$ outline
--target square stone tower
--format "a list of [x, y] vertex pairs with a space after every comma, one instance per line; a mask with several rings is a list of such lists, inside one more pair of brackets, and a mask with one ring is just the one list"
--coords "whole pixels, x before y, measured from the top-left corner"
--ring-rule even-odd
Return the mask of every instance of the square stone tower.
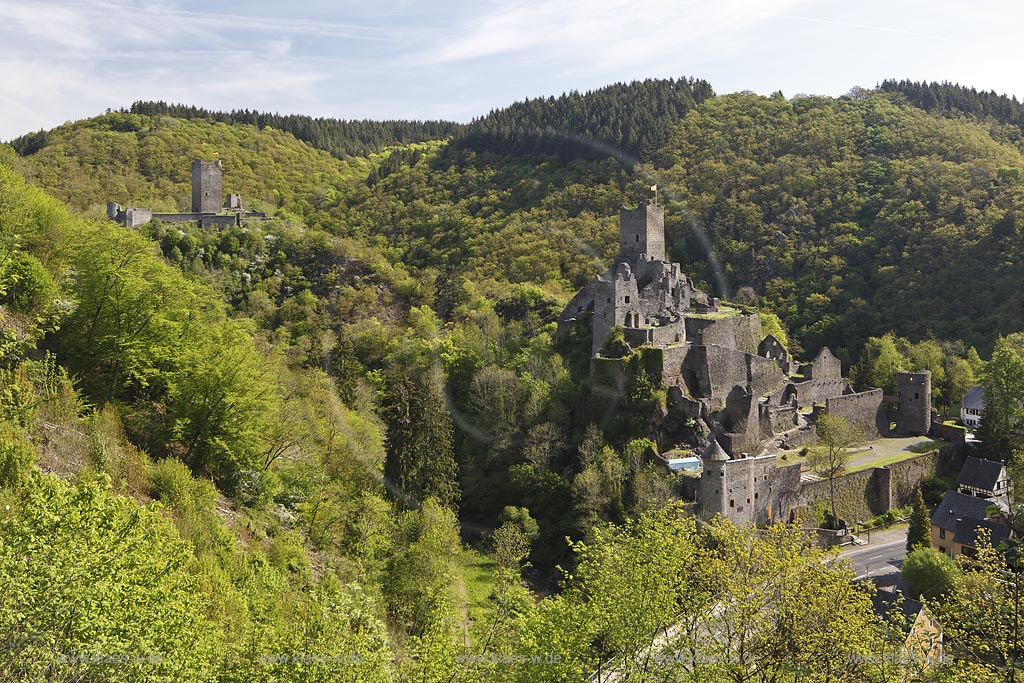
[[209, 162], [197, 159], [192, 162], [192, 203], [191, 212], [196, 213], [215, 213], [220, 210], [222, 198], [222, 166], [220, 160]]
[[621, 208], [620, 213], [620, 248], [618, 260], [633, 264], [642, 261], [665, 261], [664, 207], [647, 204], [634, 209]]
[[921, 372], [900, 372], [896, 374], [896, 382], [899, 399], [899, 410], [896, 417], [896, 432], [901, 435], [911, 436], [920, 435], [927, 435], [931, 426], [931, 381], [930, 372], [926, 370]]

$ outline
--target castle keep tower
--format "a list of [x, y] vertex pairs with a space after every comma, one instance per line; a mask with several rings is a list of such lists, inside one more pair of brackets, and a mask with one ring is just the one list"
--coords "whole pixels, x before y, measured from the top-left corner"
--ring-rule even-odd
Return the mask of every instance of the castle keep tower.
[[896, 376], [896, 383], [899, 400], [899, 411], [896, 416], [896, 433], [903, 435], [927, 435], [931, 426], [931, 379], [929, 370], [921, 372], [899, 372]]
[[192, 209], [192, 213], [215, 213], [220, 210], [222, 197], [222, 166], [220, 160], [209, 162], [197, 159], [192, 162]]
[[647, 204], [634, 209], [621, 208], [620, 213], [620, 248], [617, 260], [635, 264], [643, 257], [643, 261], [665, 261], [664, 207]]

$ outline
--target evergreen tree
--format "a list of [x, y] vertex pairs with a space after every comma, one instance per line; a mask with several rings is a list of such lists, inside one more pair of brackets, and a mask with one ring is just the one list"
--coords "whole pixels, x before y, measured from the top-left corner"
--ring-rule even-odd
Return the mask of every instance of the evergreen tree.
[[435, 368], [420, 370], [398, 366], [390, 373], [386, 395], [385, 417], [387, 425], [385, 475], [394, 495], [407, 505], [416, 505], [433, 496], [444, 506], [451, 507], [458, 501], [457, 466], [454, 456], [453, 441], [454, 426], [446, 404], [443, 378], [440, 370]]
[[924, 501], [922, 492], [919, 486], [910, 520], [907, 539], [907, 551], [911, 552], [918, 548], [931, 548], [931, 525], [927, 507]]

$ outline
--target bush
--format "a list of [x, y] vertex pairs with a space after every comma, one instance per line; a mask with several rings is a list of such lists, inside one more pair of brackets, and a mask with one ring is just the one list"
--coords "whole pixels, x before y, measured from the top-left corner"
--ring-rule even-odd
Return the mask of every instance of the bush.
[[909, 554], [904, 561], [902, 569], [903, 578], [914, 597], [934, 598], [946, 594], [958, 572], [954, 561], [945, 554], [934, 548], [918, 548]]
[[176, 458], [168, 458], [161, 461], [153, 468], [151, 494], [153, 498], [161, 501], [174, 510], [179, 512], [192, 511], [200, 509], [212, 509], [217, 490], [209, 482], [195, 479], [186, 465]]
[[20, 487], [28, 478], [35, 460], [35, 449], [25, 438], [8, 424], [0, 423], [0, 487]]

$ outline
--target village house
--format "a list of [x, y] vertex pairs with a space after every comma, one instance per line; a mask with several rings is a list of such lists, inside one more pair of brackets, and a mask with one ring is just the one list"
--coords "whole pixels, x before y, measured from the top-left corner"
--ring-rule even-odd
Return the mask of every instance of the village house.
[[[879, 589], [872, 599], [874, 612], [886, 623], [899, 631], [903, 641], [899, 656], [903, 663], [910, 663], [920, 674], [942, 665], [944, 660], [944, 644], [943, 633], [939, 624], [932, 616], [925, 605], [919, 601], [907, 598], [897, 591]], [[905, 680], [910, 680], [908, 670]]]
[[963, 494], [983, 498], [999, 498], [1006, 501], [1010, 490], [1010, 480], [1006, 468], [1002, 462], [972, 457], [967, 457], [961, 469], [956, 484], [956, 490]]
[[967, 392], [961, 404], [961, 421], [971, 432], [975, 431], [979, 428], [984, 407], [984, 398], [982, 386], [973, 386]]
[[1009, 537], [1009, 527], [1003, 522], [1003, 513], [1006, 509], [1006, 503], [1002, 499], [983, 498], [950, 490], [936, 508], [931, 517], [932, 546], [953, 558], [963, 554], [970, 556], [975, 554], [983, 530], [987, 533], [989, 542], [994, 548]]

